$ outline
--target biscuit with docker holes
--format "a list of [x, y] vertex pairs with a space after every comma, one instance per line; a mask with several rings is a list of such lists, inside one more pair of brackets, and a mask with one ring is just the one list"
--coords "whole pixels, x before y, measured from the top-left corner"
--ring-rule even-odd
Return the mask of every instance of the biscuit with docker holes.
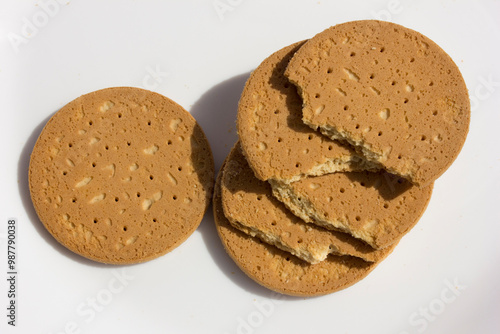
[[364, 241], [376, 249], [382, 249], [396, 242], [416, 224], [424, 212], [431, 198], [433, 184], [423, 188], [419, 188], [406, 180], [383, 171], [375, 172], [364, 171], [360, 172], [350, 172], [336, 173], [315, 177], [310, 177], [290, 184], [271, 182], [274, 196], [284, 203], [292, 212], [304, 220], [326, 228], [340, 230]]
[[276, 52], [263, 61], [252, 73], [243, 90], [238, 107], [237, 127], [242, 148], [247, 159], [257, 178], [263, 180], [274, 179], [286, 182], [295, 181], [307, 175], [318, 175], [345, 170], [374, 168], [373, 163], [369, 163], [352, 149], [328, 138], [311, 129], [302, 122], [302, 101], [295, 88], [284, 75], [287, 64], [294, 54], [305, 42], [298, 42]]
[[448, 54], [430, 39], [415, 31], [393, 23], [371, 20], [344, 23], [334, 26], [316, 35], [299, 49], [289, 63], [285, 74], [298, 88], [303, 101], [303, 121], [314, 129], [320, 128], [321, 132], [331, 138], [347, 141], [369, 160], [381, 164], [390, 172], [401, 176], [422, 187], [431, 183], [441, 175], [457, 157], [466, 139], [470, 120], [470, 103], [466, 86], [459, 69]]
[[370, 262], [375, 262], [379, 259], [385, 257], [386, 250], [375, 250], [360, 240], [354, 238], [348, 234], [337, 231], [326, 230], [313, 224], [307, 224], [288, 210], [283, 204], [273, 197], [271, 187], [268, 182], [258, 180], [253, 173], [241, 151], [239, 143], [237, 143], [228, 156], [224, 169], [222, 170], [221, 193], [223, 210], [226, 217], [234, 227], [292, 254], [307, 262], [316, 263], [324, 260], [330, 254], [355, 256]]
[[223, 172], [219, 172], [215, 188], [213, 200], [213, 208], [216, 227], [218, 234], [227, 253], [244, 273], [259, 284], [267, 288], [280, 293], [295, 296], [314, 296], [323, 295], [344, 289], [356, 283], [368, 275], [382, 260], [374, 263], [368, 262], [356, 257], [330, 255], [323, 261], [317, 264], [313, 264], [303, 261], [287, 252], [265, 243], [233, 227], [225, 216], [222, 206], [220, 183]]
[[41, 221], [54, 238], [73, 252], [95, 261], [112, 264], [127, 264], [147, 261], [167, 253], [187, 239], [198, 226], [209, 204], [213, 187], [214, 173], [213, 158], [209, 144], [201, 128], [189, 113], [173, 101], [159, 94], [141, 89], [126, 87], [116, 87], [96, 91], [82, 96], [67, 104], [48, 121], [34, 146], [29, 167], [29, 182], [32, 200], [36, 211]]

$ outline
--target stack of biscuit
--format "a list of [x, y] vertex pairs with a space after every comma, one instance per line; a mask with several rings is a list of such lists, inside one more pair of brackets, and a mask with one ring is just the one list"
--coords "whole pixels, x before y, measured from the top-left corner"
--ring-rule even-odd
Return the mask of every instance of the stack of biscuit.
[[429, 202], [434, 182], [455, 160], [466, 138], [470, 116], [470, 104], [465, 83], [455, 63], [437, 44], [419, 33], [396, 24], [371, 20], [349, 22], [329, 28], [310, 39], [281, 49], [264, 60], [248, 79], [239, 103], [237, 124], [239, 139], [226, 159], [218, 175], [214, 197], [214, 213], [218, 232], [227, 252], [246, 274], [265, 287], [289, 295], [310, 296], [327, 294], [350, 286], [364, 277], [391, 252], [402, 237], [417, 223]]

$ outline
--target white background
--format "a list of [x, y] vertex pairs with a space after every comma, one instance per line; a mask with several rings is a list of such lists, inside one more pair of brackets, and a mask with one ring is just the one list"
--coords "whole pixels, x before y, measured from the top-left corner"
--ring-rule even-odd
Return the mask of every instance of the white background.
[[[499, 153], [500, 95], [500, 0], [456, 0], [302, 1], [226, 0], [180, 1], [107, 1], [71, 0], [60, 4], [54, 0], [32, 1], [0, 1], [0, 143], [1, 147], [0, 240], [0, 333], [314, 333], [500, 333], [500, 157]], [[346, 290], [323, 297], [305, 299], [279, 296], [258, 285], [244, 275], [225, 253], [216, 234], [211, 211], [207, 213], [198, 230], [181, 246], [161, 258], [139, 265], [116, 267], [94, 263], [71, 253], [54, 241], [38, 220], [31, 203], [27, 183], [28, 159], [36, 138], [50, 116], [68, 102], [85, 93], [110, 86], [131, 86], [148, 88], [171, 98], [191, 112], [205, 130], [213, 149], [217, 170], [236, 138], [235, 125], [237, 101], [249, 72], [271, 53], [294, 42], [309, 38], [332, 25], [352, 20], [378, 18], [395, 22], [425, 34], [447, 51], [461, 69], [472, 98], [473, 108], [468, 140], [456, 162], [436, 183], [432, 200], [422, 220], [401, 242], [392, 255], [364, 280]], [[8, 217], [18, 218], [18, 327], [7, 326], [6, 226]]]

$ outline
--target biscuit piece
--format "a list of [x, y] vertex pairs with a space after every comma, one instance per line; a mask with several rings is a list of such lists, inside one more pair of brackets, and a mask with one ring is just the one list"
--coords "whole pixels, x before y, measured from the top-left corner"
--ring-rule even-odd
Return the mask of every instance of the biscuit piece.
[[273, 195], [281, 201], [294, 213], [305, 221], [314, 223], [329, 229], [335, 229], [346, 232], [364, 241], [376, 249], [382, 249], [397, 241], [415, 225], [425, 210], [431, 196], [433, 185], [422, 188], [413, 185], [407, 180], [391, 175], [384, 171], [375, 173], [366, 171], [364, 172], [355, 172], [335, 173], [317, 177], [312, 177], [289, 184], [272, 182]]
[[292, 182], [308, 175], [320, 175], [337, 171], [369, 168], [370, 164], [352, 149], [329, 139], [308, 127], [302, 121], [302, 101], [295, 88], [283, 74], [291, 57], [305, 42], [299, 42], [279, 50], [266, 59], [253, 71], [244, 88], [239, 103], [237, 124], [241, 145], [244, 153], [257, 178], [263, 180], [274, 179], [286, 182]]
[[468, 132], [470, 116], [470, 103], [466, 86], [458, 68], [452, 60], [441, 48], [428, 38], [417, 32], [389, 22], [367, 20], [345, 23], [332, 27], [317, 35], [300, 48], [289, 63], [285, 75], [297, 86], [303, 101], [303, 121], [314, 129], [320, 128], [321, 132], [331, 138], [345, 140], [362, 152], [368, 160], [380, 163], [390, 172], [401, 176], [422, 187], [437, 179], [451, 164], [460, 152]]
[[[368, 275], [382, 260], [375, 263], [366, 262], [359, 258], [348, 256], [339, 256], [331, 255], [325, 260], [317, 264], [310, 264], [295, 257], [290, 254], [249, 235], [233, 227], [224, 215], [221, 197], [220, 180], [223, 173], [219, 172], [213, 198], [213, 208], [216, 227], [225, 250], [243, 272], [256, 282], [269, 289], [285, 294], [295, 296], [312, 296], [323, 295], [344, 289], [356, 283]], [[394, 246], [391, 246], [388, 255]]]
[[327, 230], [312, 224], [307, 224], [288, 210], [283, 204], [273, 197], [271, 187], [268, 182], [258, 180], [253, 173], [241, 151], [238, 143], [233, 149], [226, 160], [221, 183], [222, 206], [226, 217], [234, 227], [292, 254], [310, 263], [317, 263], [324, 260], [330, 253], [338, 255], [349, 255], [359, 257], [370, 262], [374, 262], [381, 258], [385, 257], [386, 250], [376, 251], [365, 243], [345, 233]]
[[63, 245], [74, 252], [95, 261], [113, 264], [126, 264], [146, 261], [164, 254], [181, 244], [198, 226], [210, 201], [214, 175], [213, 159], [209, 144], [202, 130], [191, 115], [175, 102], [159, 94], [136, 88], [118, 87], [105, 89], [84, 95], [67, 104], [52, 117], [45, 126], [32, 152], [29, 170], [29, 181], [32, 201], [40, 219], [49, 232]]

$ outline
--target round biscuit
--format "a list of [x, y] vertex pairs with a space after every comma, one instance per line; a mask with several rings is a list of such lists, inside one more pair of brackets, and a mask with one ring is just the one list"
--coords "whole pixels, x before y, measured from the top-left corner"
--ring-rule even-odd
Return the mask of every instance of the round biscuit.
[[201, 128], [190, 114], [173, 101], [159, 94], [141, 89], [126, 87], [116, 87], [96, 91], [82, 96], [67, 104], [48, 121], [34, 146], [29, 167], [29, 182], [32, 201], [40, 220], [55, 239], [72, 251], [95, 261], [112, 264], [126, 264], [142, 262], [161, 256], [182, 243], [198, 226], [209, 204], [213, 186], [214, 170], [213, 159], [209, 144]]

